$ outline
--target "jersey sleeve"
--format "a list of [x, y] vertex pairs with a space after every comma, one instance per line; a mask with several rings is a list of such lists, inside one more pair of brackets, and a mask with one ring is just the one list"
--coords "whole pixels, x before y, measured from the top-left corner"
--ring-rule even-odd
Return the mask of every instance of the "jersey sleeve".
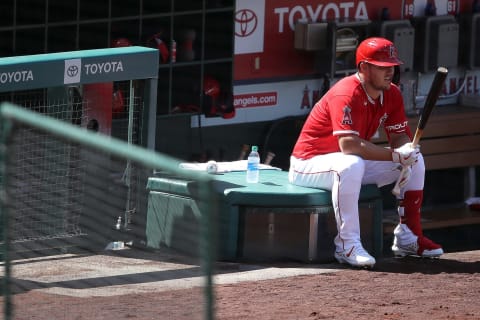
[[337, 96], [329, 101], [332, 128], [332, 134], [335, 136], [346, 134], [352, 134], [359, 135], [359, 129], [357, 126], [361, 121], [361, 111], [352, 104], [352, 100], [347, 96]]

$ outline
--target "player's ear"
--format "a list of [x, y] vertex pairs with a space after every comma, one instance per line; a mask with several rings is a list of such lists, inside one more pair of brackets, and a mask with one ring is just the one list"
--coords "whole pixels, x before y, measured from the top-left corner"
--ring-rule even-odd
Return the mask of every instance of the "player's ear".
[[367, 68], [367, 63], [363, 61], [362, 61], [358, 64], [357, 68], [359, 72], [364, 73], [365, 71], [366, 66]]

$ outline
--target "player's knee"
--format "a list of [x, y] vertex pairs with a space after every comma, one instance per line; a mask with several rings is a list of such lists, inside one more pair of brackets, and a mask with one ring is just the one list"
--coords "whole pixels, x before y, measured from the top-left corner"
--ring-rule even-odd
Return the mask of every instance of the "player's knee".
[[416, 162], [414, 166], [412, 166], [412, 176], [413, 174], [418, 175], [424, 175], [425, 173], [425, 166], [424, 159], [421, 153], [418, 156], [417, 162]]
[[352, 182], [361, 182], [362, 179], [365, 171], [365, 163], [364, 159], [358, 156], [354, 155], [346, 155], [345, 160], [344, 165], [345, 163], [344, 169], [341, 174], [343, 177], [348, 179]]

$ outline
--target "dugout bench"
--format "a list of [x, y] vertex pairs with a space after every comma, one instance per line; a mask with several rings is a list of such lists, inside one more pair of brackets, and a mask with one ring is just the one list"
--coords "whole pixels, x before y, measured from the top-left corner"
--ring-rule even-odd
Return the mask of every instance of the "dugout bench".
[[[333, 260], [334, 247], [333, 239], [337, 232], [331, 200], [331, 193], [324, 190], [295, 186], [288, 183], [288, 172], [277, 170], [261, 170], [259, 184], [247, 184], [245, 180], [245, 172], [231, 172], [214, 175], [214, 187], [219, 199], [218, 236], [218, 259], [230, 261], [253, 261], [292, 260], [310, 262], [324, 262]], [[198, 254], [199, 218], [201, 214], [195, 199], [196, 182], [162, 175], [149, 178], [147, 187], [149, 194], [146, 227], [147, 247], [154, 248], [168, 247], [192, 255]], [[378, 257], [382, 252], [382, 203], [380, 191], [374, 184], [362, 187], [360, 198], [360, 212], [361, 234], [364, 247]]]

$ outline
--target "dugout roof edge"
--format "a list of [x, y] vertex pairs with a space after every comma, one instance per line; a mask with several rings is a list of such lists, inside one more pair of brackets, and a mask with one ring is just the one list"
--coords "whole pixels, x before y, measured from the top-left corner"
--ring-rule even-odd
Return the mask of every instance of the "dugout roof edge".
[[16, 91], [23, 90], [81, 84], [154, 78], [158, 78], [158, 50], [139, 46], [85, 50], [44, 54], [9, 57], [0, 58], [0, 92]]

